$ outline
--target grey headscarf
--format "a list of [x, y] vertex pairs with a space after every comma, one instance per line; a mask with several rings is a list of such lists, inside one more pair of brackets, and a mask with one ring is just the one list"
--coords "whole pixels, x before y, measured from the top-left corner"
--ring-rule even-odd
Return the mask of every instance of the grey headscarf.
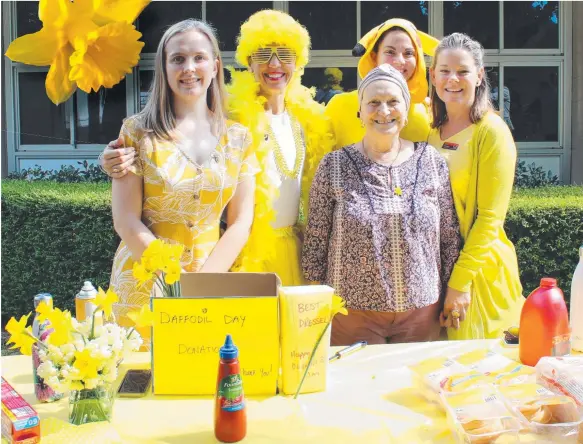
[[406, 103], [406, 109], [409, 110], [411, 102], [411, 96], [406, 81], [400, 72], [388, 64], [381, 64], [369, 72], [361, 82], [358, 89], [359, 106], [362, 101], [364, 90], [372, 83], [379, 80], [386, 80], [391, 82], [398, 86], [401, 90]]

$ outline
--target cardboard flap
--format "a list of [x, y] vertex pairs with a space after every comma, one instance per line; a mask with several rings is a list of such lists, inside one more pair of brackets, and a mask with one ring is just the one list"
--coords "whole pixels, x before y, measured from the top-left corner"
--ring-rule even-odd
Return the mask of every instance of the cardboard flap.
[[207, 298], [220, 297], [270, 297], [277, 296], [277, 290], [280, 283], [278, 276], [274, 273], [181, 273], [180, 282], [183, 297], [203, 297]]

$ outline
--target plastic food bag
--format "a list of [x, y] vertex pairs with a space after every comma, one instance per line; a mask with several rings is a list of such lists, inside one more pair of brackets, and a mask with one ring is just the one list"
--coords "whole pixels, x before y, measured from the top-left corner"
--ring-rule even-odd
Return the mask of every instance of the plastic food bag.
[[514, 443], [519, 442], [519, 433], [522, 427], [516, 414], [503, 399], [494, 385], [483, 385], [458, 393], [441, 393], [441, 397], [447, 413], [448, 418], [453, 430], [457, 443], [486, 444]]
[[576, 443], [579, 427], [583, 421], [575, 403], [572, 398], [562, 395], [557, 395], [541, 385], [533, 383], [526, 383], [498, 387], [499, 391], [517, 413], [528, 431], [537, 437], [537, 442], [547, 442]]

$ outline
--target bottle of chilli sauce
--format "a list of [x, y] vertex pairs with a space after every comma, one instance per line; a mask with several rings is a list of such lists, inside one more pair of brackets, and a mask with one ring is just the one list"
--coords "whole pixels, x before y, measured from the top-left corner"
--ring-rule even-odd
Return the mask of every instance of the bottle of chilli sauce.
[[243, 388], [238, 357], [238, 349], [234, 344], [231, 335], [227, 335], [224, 345], [220, 349], [220, 357], [215, 404], [214, 430], [216, 439], [225, 443], [232, 443], [240, 441], [246, 436], [247, 420]]

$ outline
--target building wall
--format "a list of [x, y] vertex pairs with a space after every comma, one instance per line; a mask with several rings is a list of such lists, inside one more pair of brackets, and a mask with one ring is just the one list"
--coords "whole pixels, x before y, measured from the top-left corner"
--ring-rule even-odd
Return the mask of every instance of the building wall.
[[[390, 17], [404, 17], [414, 22], [418, 28], [438, 37], [453, 32], [466, 32], [484, 44], [486, 69], [494, 89], [498, 108], [511, 128], [517, 142], [519, 158], [528, 163], [535, 163], [559, 176], [562, 181], [583, 180], [581, 169], [576, 166], [583, 163], [583, 99], [583, 31], [572, 25], [582, 22], [583, 4], [575, 2], [449, 2], [436, 1], [408, 2], [342, 2], [250, 1], [246, 2], [154, 1], [140, 16], [136, 24], [146, 42], [139, 64], [125, 80], [113, 88], [88, 95], [78, 91], [68, 102], [57, 107], [47, 100], [43, 81], [48, 68], [14, 64], [3, 56], [4, 90], [2, 131], [2, 166], [11, 171], [38, 165], [52, 169], [86, 160], [94, 162], [105, 144], [116, 137], [123, 118], [138, 111], [148, 98], [149, 85], [152, 78], [155, 46], [168, 25], [186, 17], [198, 17], [210, 22], [218, 29], [224, 64], [234, 64], [235, 41], [241, 22], [257, 10], [271, 7], [288, 12], [306, 26], [312, 37], [311, 59], [302, 81], [308, 86], [320, 87], [326, 66], [339, 68], [343, 74], [342, 87], [347, 91], [357, 88], [356, 59], [351, 54], [352, 45], [369, 29]], [[15, 37], [40, 29], [36, 2], [1, 2], [3, 15], [2, 30], [5, 46]]]
[[573, 58], [572, 113], [572, 132], [571, 173], [571, 182], [574, 184], [583, 184], [583, 25], [583, 2], [573, 2]]

